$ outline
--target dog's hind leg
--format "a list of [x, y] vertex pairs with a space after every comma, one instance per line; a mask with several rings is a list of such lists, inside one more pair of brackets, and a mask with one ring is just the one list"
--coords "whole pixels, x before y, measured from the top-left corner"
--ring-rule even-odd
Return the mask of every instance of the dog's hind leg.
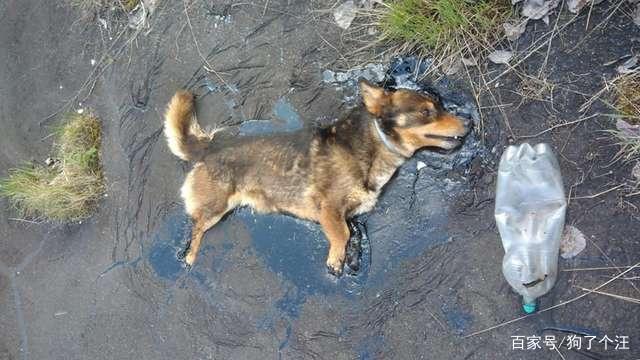
[[187, 214], [191, 216], [193, 223], [191, 239], [185, 252], [184, 262], [190, 266], [195, 262], [202, 239], [205, 232], [219, 222], [224, 215], [236, 205], [230, 203], [231, 189], [231, 185], [215, 179], [204, 166], [196, 166], [188, 175], [181, 190], [184, 201]]
[[192, 215], [193, 222], [192, 235], [185, 254], [184, 260], [187, 265], [192, 266], [195, 261], [205, 232], [219, 222], [222, 217], [224, 216], [227, 211], [226, 210], [216, 214], [206, 211], [198, 212], [194, 215]]
[[329, 272], [337, 276], [341, 276], [346, 253], [346, 246], [349, 239], [350, 232], [346, 222], [344, 211], [340, 211], [337, 207], [322, 205], [320, 215], [320, 224], [330, 244], [329, 252], [326, 263]]

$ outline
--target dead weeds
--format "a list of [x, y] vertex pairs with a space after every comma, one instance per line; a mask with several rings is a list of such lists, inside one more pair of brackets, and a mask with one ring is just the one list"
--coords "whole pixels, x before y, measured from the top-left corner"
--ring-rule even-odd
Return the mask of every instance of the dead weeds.
[[616, 118], [615, 129], [606, 130], [614, 139], [620, 149], [614, 158], [614, 162], [620, 160], [624, 162], [636, 162], [640, 160], [640, 71], [634, 72], [620, 75], [609, 83], [607, 87], [611, 89], [614, 95], [614, 100], [610, 105], [614, 108], [617, 114], [613, 117]]
[[67, 0], [72, 6], [88, 12], [97, 12], [105, 8], [110, 8], [121, 9], [127, 13], [133, 11], [139, 4], [142, 0]]

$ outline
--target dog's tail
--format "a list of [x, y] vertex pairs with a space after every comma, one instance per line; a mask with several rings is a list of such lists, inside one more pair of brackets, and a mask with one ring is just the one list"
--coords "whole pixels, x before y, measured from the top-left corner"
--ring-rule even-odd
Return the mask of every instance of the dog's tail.
[[214, 133], [207, 133], [201, 129], [195, 118], [195, 107], [193, 94], [185, 90], [180, 90], [173, 96], [166, 109], [164, 131], [168, 141], [168, 145], [172, 153], [183, 160], [188, 161], [194, 160], [201, 157], [208, 144], [212, 139]]

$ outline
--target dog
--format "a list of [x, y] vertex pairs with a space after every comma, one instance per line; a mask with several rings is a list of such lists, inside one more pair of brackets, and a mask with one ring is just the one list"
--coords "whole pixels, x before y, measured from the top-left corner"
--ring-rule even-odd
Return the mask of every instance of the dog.
[[406, 89], [388, 90], [361, 79], [359, 85], [362, 103], [332, 125], [311, 130], [303, 129], [296, 132], [258, 136], [219, 137], [216, 131], [207, 133], [197, 124], [193, 94], [184, 90], [178, 91], [169, 102], [165, 115], [164, 130], [170, 151], [180, 159], [194, 163], [181, 188], [181, 193], [187, 214], [192, 218], [193, 224], [191, 239], [185, 251], [183, 260], [189, 267], [194, 264], [205, 232], [219, 222], [225, 214], [237, 207], [248, 206], [261, 213], [279, 212], [319, 223], [330, 245], [326, 263], [329, 272], [337, 276], [341, 275], [350, 234], [346, 219], [369, 211], [374, 207], [382, 189], [399, 167], [419, 149], [428, 147], [452, 150], [460, 146], [471, 127], [471, 122], [448, 113], [434, 96]]

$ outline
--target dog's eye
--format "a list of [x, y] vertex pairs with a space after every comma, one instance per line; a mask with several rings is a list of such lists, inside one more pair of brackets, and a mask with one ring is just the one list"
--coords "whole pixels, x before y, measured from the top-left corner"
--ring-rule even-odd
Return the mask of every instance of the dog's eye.
[[434, 111], [433, 110], [425, 109], [421, 111], [421, 114], [425, 116], [432, 116], [434, 115]]

